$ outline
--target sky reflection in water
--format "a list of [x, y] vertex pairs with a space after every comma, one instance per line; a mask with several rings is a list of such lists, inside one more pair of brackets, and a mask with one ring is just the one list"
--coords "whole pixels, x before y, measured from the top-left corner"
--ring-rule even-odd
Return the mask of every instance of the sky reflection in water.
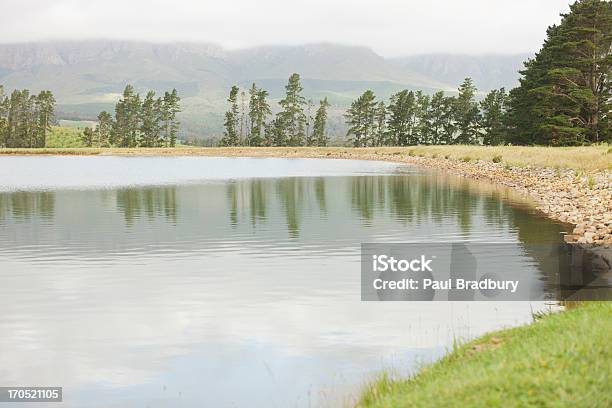
[[[510, 196], [506, 190], [387, 163], [333, 160], [181, 158], [31, 158], [0, 158], [0, 256], [0, 382], [4, 385], [64, 385], [64, 407], [314, 406], [350, 402], [358, 392], [358, 386], [381, 369], [392, 367], [405, 374], [417, 364], [440, 356], [456, 338], [468, 338], [499, 327], [529, 321], [531, 309], [543, 305], [518, 302], [478, 303], [360, 303], [359, 246], [360, 242], [471, 241], [516, 243], [516, 255], [545, 280], [540, 260], [521, 249], [524, 244], [558, 241], [563, 226], [543, 218]], [[165, 171], [164, 185], [150, 186], [150, 182]], [[286, 172], [292, 177], [272, 177]], [[14, 168], [27, 169], [24, 176]]]

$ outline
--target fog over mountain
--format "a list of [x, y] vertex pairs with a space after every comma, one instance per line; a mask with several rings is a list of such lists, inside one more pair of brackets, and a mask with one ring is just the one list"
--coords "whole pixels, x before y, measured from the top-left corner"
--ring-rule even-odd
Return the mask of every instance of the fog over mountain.
[[518, 72], [528, 54], [470, 56], [466, 55], [435, 54], [386, 59], [367, 48], [332, 44], [312, 44], [300, 46], [272, 46], [229, 51], [213, 44], [199, 43], [179, 43], [161, 44], [127, 41], [99, 40], [92, 41], [44, 42], [0, 45], [0, 82], [6, 89], [27, 88], [35, 92], [44, 89], [52, 90], [58, 102], [58, 118], [93, 119], [101, 109], [111, 110], [127, 82], [133, 84], [140, 93], [150, 89], [160, 92], [175, 87], [182, 97], [183, 112], [181, 117], [186, 135], [219, 135], [228, 91], [234, 83], [246, 88], [253, 82], [269, 90], [272, 100], [280, 99], [289, 74], [297, 71], [302, 76], [305, 96], [316, 102], [326, 95], [333, 104], [331, 132], [342, 133], [341, 113], [351, 100], [367, 89], [372, 89], [377, 96], [385, 98], [401, 89], [420, 89], [429, 93], [438, 90], [453, 92], [464, 77], [471, 76], [481, 92], [500, 87], [512, 88], [517, 82]]

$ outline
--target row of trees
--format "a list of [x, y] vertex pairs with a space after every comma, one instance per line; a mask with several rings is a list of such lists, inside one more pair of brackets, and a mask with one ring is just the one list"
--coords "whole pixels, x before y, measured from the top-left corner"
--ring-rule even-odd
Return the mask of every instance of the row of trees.
[[359, 147], [392, 145], [401, 146], [420, 144], [470, 144], [483, 142], [487, 144], [499, 143], [502, 139], [501, 122], [506, 103], [507, 95], [504, 89], [494, 90], [480, 103], [475, 100], [476, 88], [470, 78], [466, 78], [459, 88], [458, 96], [447, 96], [441, 91], [429, 96], [420, 91], [403, 90], [392, 95], [388, 104], [383, 101], [377, 101], [373, 92], [369, 90], [365, 92], [351, 104], [345, 115], [348, 131], [348, 135], [352, 137], [353, 145]]
[[362, 147], [368, 146], [430, 144], [505, 144], [577, 145], [612, 140], [612, 108], [610, 80], [612, 33], [612, 3], [599, 0], [582, 0], [572, 5], [570, 14], [564, 15], [560, 25], [549, 28], [546, 42], [535, 58], [526, 62], [519, 85], [508, 94], [503, 88], [491, 91], [478, 103], [475, 98], [477, 90], [470, 78], [466, 78], [458, 90], [458, 96], [445, 96], [442, 91], [431, 95], [405, 90], [392, 95], [388, 104], [377, 100], [373, 92], [368, 90], [352, 103], [345, 115], [348, 131], [355, 146]]
[[[258, 88], [254, 82], [248, 92], [249, 96], [248, 107], [246, 107], [246, 91], [241, 91], [236, 85], [231, 88], [228, 100], [230, 108], [225, 114], [225, 131], [220, 143], [225, 146], [326, 146], [329, 140], [326, 132], [327, 110], [330, 105], [326, 98], [320, 101], [314, 117], [312, 117], [313, 104], [302, 96], [303, 87], [300, 82], [300, 74], [294, 73], [290, 77], [285, 88], [285, 97], [278, 103], [281, 109], [271, 121], [266, 119], [273, 114], [267, 99], [269, 94], [266, 90]], [[242, 103], [239, 107], [238, 98], [240, 93]]]
[[126, 85], [122, 97], [116, 104], [114, 117], [105, 110], [98, 115], [98, 123], [95, 129], [85, 128], [82, 138], [86, 146], [105, 147], [115, 146], [120, 147], [175, 147], [177, 135], [179, 128], [179, 123], [175, 116], [180, 112], [180, 98], [175, 88], [170, 92], [165, 92], [163, 97], [155, 98], [155, 91], [149, 91], [143, 99], [136, 93], [132, 85]]
[[53, 94], [49, 91], [42, 91], [36, 95], [31, 95], [28, 89], [14, 90], [9, 97], [4, 95], [4, 87], [0, 84], [0, 147], [15, 148], [22, 148], [45, 147], [47, 135], [54, 120], [55, 100]]
[[345, 115], [348, 131], [348, 136], [352, 137], [353, 145], [359, 147], [393, 145], [402, 146], [420, 144], [472, 144], [476, 143], [497, 144], [504, 142], [503, 119], [506, 111], [507, 94], [503, 88], [491, 91], [484, 100], [477, 102], [475, 98], [477, 89], [470, 78], [466, 78], [458, 90], [458, 96], [446, 96], [441, 90], [430, 96], [420, 91], [403, 90], [392, 95], [388, 104], [383, 101], [377, 101], [373, 92], [369, 90], [365, 92], [351, 104]]

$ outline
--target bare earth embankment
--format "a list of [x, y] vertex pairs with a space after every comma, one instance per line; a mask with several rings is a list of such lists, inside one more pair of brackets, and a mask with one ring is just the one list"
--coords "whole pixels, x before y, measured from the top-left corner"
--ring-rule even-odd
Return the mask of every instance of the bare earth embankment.
[[166, 148], [106, 148], [32, 149], [0, 149], [0, 155], [144, 155], [167, 156], [178, 155], [242, 157], [273, 157], [330, 158], [391, 161], [435, 169], [467, 178], [491, 182], [507, 186], [534, 200], [537, 208], [552, 218], [576, 225], [573, 233], [566, 236], [567, 241], [612, 246], [612, 149], [606, 145], [597, 146], [564, 148], [505, 146], [492, 147], [474, 146], [432, 146], [361, 148], [320, 148], [298, 147], [266, 148], [210, 148], [188, 147]]

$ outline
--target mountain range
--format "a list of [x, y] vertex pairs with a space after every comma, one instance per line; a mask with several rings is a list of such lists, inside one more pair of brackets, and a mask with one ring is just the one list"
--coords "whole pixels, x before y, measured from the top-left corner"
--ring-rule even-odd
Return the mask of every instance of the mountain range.
[[313, 44], [298, 46], [269, 46], [238, 50], [227, 50], [214, 44], [198, 43], [151, 43], [127, 41], [98, 40], [92, 41], [51, 42], [0, 44], [0, 82], [6, 89], [27, 88], [34, 92], [47, 88], [53, 92], [58, 103], [57, 114], [59, 119], [93, 119], [101, 109], [111, 110], [126, 84], [130, 83], [142, 94], [150, 89], [160, 92], [176, 87], [182, 99], [183, 111], [180, 116], [185, 137], [204, 137], [218, 135], [222, 132], [222, 121], [229, 89], [234, 83], [245, 89], [253, 82], [269, 91], [273, 103], [282, 97], [287, 79], [294, 71], [301, 75], [305, 96], [315, 102], [326, 96], [332, 102], [330, 132], [337, 135], [343, 132], [342, 113], [348, 104], [366, 89], [372, 89], [378, 97], [385, 98], [402, 89], [420, 89], [428, 93], [441, 89], [453, 94], [464, 77], [471, 76], [482, 94], [494, 88], [515, 86], [524, 60], [529, 59], [530, 54], [496, 55], [464, 55], [442, 54], [419, 55], [399, 58], [384, 58], [368, 48], [333, 44]]

